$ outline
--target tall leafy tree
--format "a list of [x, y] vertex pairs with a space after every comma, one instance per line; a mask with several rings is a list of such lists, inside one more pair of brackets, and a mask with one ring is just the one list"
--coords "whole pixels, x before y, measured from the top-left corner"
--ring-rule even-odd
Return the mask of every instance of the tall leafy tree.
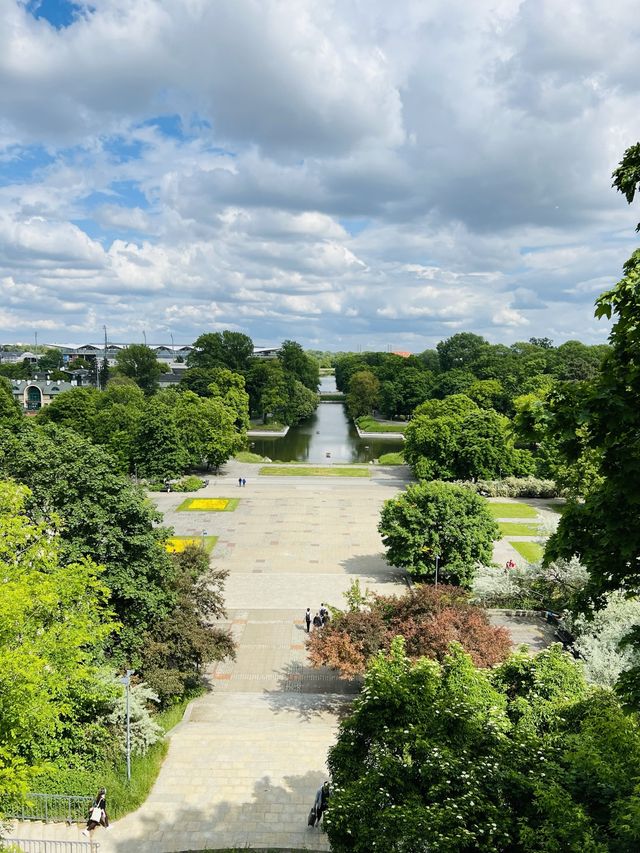
[[286, 340], [282, 343], [278, 357], [285, 372], [301, 382], [304, 386], [312, 391], [316, 392], [319, 385], [319, 365], [316, 359], [307, 354], [299, 343], [291, 340]]
[[14, 398], [10, 382], [4, 377], [0, 376], [0, 428], [5, 427], [12, 427], [17, 425], [23, 420], [23, 413], [19, 404]]
[[37, 417], [38, 422], [53, 423], [73, 430], [79, 434], [88, 437], [92, 436], [98, 401], [100, 394], [94, 387], [77, 387], [59, 394], [46, 406], [39, 411]]
[[349, 389], [346, 398], [347, 409], [352, 418], [357, 418], [364, 415], [370, 414], [379, 401], [380, 385], [379, 381], [375, 375], [369, 370], [362, 370], [353, 374], [349, 381]]
[[40, 514], [28, 489], [10, 482], [0, 482], [0, 642], [0, 795], [23, 795], [48, 762], [54, 760], [82, 739], [100, 735], [100, 719], [112, 694], [97, 675], [104, 642], [114, 628], [107, 603], [109, 591], [100, 577], [101, 570], [89, 557], [70, 562], [64, 559], [56, 518]]
[[118, 649], [132, 660], [140, 649], [142, 632], [157, 619], [163, 618], [172, 606], [173, 595], [168, 588], [173, 569], [164, 545], [169, 531], [159, 526], [162, 516], [128, 477], [118, 473], [112, 458], [105, 451], [71, 431], [51, 425], [39, 426], [28, 420], [16, 433], [4, 432], [0, 439], [0, 473], [28, 486], [33, 494], [34, 503], [44, 511], [58, 513], [63, 520], [60, 537], [61, 558], [67, 562], [89, 558], [106, 567], [102, 579], [111, 592], [112, 605], [123, 627], [117, 638]]
[[157, 397], [148, 401], [139, 419], [138, 430], [133, 453], [133, 460], [139, 476], [156, 480], [170, 479], [182, 473], [188, 465], [188, 456], [182, 443], [174, 412], [171, 406], [167, 405], [163, 398]]
[[226, 368], [234, 372], [245, 374], [250, 366], [250, 361], [253, 355], [253, 342], [250, 337], [242, 333], [226, 330], [222, 332], [208, 333], [201, 334], [194, 343], [194, 348], [187, 358], [188, 368], [202, 368], [207, 369], [220, 367]]
[[132, 344], [117, 353], [116, 357], [117, 369], [119, 373], [134, 380], [147, 396], [155, 393], [158, 387], [158, 379], [164, 372], [164, 367], [157, 359], [154, 351], [149, 347], [143, 344]]
[[494, 539], [499, 538], [499, 530], [489, 511], [485, 500], [470, 490], [459, 486], [436, 481], [411, 485], [398, 497], [385, 502], [378, 527], [386, 552], [387, 563], [406, 568], [409, 573], [428, 582], [435, 581], [436, 556], [441, 580], [456, 585], [470, 586], [478, 564], [491, 562]]
[[445, 372], [455, 368], [464, 369], [471, 369], [489, 343], [481, 336], [467, 332], [462, 332], [454, 335], [446, 340], [439, 343], [437, 347], [440, 368]]

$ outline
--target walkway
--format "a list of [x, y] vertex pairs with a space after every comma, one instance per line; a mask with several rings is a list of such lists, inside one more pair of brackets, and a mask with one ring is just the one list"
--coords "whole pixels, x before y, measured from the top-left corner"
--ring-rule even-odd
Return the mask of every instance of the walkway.
[[[364, 587], [385, 592], [404, 590], [401, 573], [385, 564], [377, 526], [381, 504], [403, 487], [396, 470], [376, 469], [373, 479], [252, 478], [252, 466], [242, 466], [248, 486], [238, 489], [238, 468], [230, 468], [228, 476], [216, 478], [198, 496], [242, 498], [233, 513], [176, 513], [184, 495], [160, 493], [153, 497], [178, 535], [201, 535], [203, 529], [219, 538], [212, 555], [214, 565], [229, 569], [225, 592], [229, 623], [239, 644], [236, 662], [219, 665], [209, 673], [215, 690], [192, 703], [184, 720], [172, 733], [169, 752], [149, 799], [140, 810], [94, 834], [102, 853], [158, 853], [226, 847], [287, 848], [326, 851], [329, 847], [324, 832], [306, 827], [306, 817], [317, 789], [327, 776], [326, 755], [335, 738], [338, 720], [355, 688], [328, 670], [312, 670], [306, 666], [302, 617], [307, 606], [317, 609], [322, 601], [341, 606], [343, 593], [356, 577]], [[19, 834], [80, 840], [79, 828], [52, 824], [22, 824]]]

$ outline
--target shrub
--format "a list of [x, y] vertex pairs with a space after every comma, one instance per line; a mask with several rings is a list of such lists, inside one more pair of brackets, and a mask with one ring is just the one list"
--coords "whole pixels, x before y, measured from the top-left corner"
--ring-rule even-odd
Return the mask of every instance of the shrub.
[[424, 656], [441, 660], [445, 658], [452, 642], [457, 642], [470, 654], [474, 663], [483, 667], [495, 665], [508, 655], [510, 648], [509, 633], [504, 629], [491, 626], [484, 611], [468, 602], [468, 593], [458, 587], [421, 585], [400, 596], [369, 595], [361, 599], [361, 605], [346, 612], [334, 611], [332, 621], [320, 631], [313, 632], [308, 641], [309, 658], [313, 666], [328, 666], [339, 671], [343, 677], [351, 678], [364, 672], [367, 662], [380, 650], [388, 651], [395, 637], [400, 636], [404, 638], [407, 654], [412, 660]]
[[189, 492], [196, 491], [202, 488], [204, 488], [205, 484], [204, 480], [197, 476], [191, 475], [183, 478], [175, 483], [170, 484], [172, 491], [181, 492]]
[[541, 563], [523, 565], [506, 571], [503, 567], [483, 566], [477, 572], [473, 587], [473, 600], [487, 607], [511, 607], [525, 609], [542, 609], [562, 613], [572, 608], [588, 579], [587, 569], [575, 558], [569, 560], [557, 560], [544, 567]]
[[514, 497], [551, 498], [559, 496], [559, 491], [554, 481], [529, 477], [518, 478], [514, 476], [499, 480], [479, 480], [474, 482], [464, 481], [458, 481], [458, 484], [484, 495], [491, 497]]

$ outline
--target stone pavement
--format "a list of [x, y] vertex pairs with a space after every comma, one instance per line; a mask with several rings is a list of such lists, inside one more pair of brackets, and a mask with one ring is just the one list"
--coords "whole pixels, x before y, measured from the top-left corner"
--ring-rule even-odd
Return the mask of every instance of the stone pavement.
[[[327, 776], [326, 755], [335, 738], [337, 723], [357, 685], [341, 680], [329, 670], [313, 670], [306, 665], [303, 613], [308, 605], [315, 611], [323, 602], [341, 606], [343, 593], [356, 577], [364, 588], [400, 593], [405, 587], [402, 573], [385, 564], [377, 524], [382, 503], [405, 485], [400, 471], [377, 469], [372, 479], [257, 478], [246, 465], [242, 470], [248, 481], [244, 490], [237, 487], [238, 467], [229, 466], [229, 475], [213, 479], [197, 496], [241, 498], [236, 512], [175, 512], [185, 495], [160, 493], [152, 496], [178, 535], [201, 535], [203, 531], [219, 537], [212, 554], [213, 565], [230, 570], [225, 589], [229, 624], [239, 645], [236, 661], [215, 666], [209, 674], [214, 690], [190, 704], [184, 719], [171, 733], [169, 753], [144, 807], [94, 834], [102, 853], [169, 853], [210, 848], [245, 847], [326, 851], [329, 847], [324, 832], [306, 827], [306, 818], [318, 787]], [[78, 826], [21, 824], [17, 836], [83, 840]]]
[[[185, 495], [176, 493], [152, 495], [177, 535], [214, 535], [219, 538], [211, 556], [213, 565], [230, 570], [225, 589], [228, 623], [239, 645], [236, 661], [214, 666], [208, 674], [214, 689], [190, 705], [182, 722], [171, 732], [169, 752], [151, 793], [142, 808], [94, 834], [102, 853], [157, 853], [234, 847], [273, 848], [318, 851], [329, 850], [324, 832], [306, 827], [306, 818], [318, 787], [327, 776], [326, 755], [335, 738], [337, 724], [357, 686], [326, 670], [311, 670], [306, 663], [302, 617], [307, 605], [316, 611], [322, 602], [341, 606], [343, 593], [355, 578], [365, 587], [386, 593], [405, 590], [402, 572], [386, 565], [377, 528], [381, 504], [406, 486], [406, 472], [395, 468], [372, 468], [372, 479], [258, 478], [256, 467], [229, 464], [226, 475], [214, 478], [197, 496], [241, 498], [236, 512], [175, 512]], [[78, 828], [55, 824], [24, 823], [15, 828], [18, 837], [84, 840]], [[238, 488], [237, 476], [247, 476], [247, 487]]]

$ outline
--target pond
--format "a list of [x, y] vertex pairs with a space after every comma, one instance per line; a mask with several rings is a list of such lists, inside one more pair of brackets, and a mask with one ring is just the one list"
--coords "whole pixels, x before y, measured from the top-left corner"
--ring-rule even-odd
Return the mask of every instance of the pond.
[[[347, 415], [343, 404], [322, 402], [312, 417], [291, 428], [284, 438], [272, 437], [250, 438], [250, 449], [254, 452], [271, 459], [285, 462], [294, 461], [314, 463], [338, 463], [369, 462], [383, 454], [402, 449], [402, 439], [394, 438], [361, 439]], [[334, 376], [322, 377], [320, 389], [323, 393], [336, 393]]]

